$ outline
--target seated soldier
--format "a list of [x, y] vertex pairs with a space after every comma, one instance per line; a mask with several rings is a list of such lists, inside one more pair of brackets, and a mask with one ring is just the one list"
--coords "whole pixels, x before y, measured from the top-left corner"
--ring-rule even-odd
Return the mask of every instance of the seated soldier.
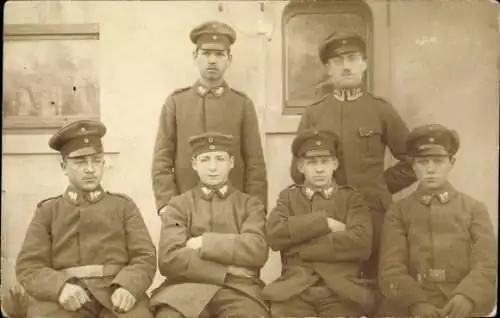
[[452, 317], [485, 316], [493, 310], [496, 294], [497, 247], [490, 217], [484, 204], [456, 190], [448, 180], [448, 175], [455, 162], [455, 156], [459, 147], [459, 139], [456, 132], [440, 125], [433, 124], [415, 128], [408, 137], [407, 149], [413, 160], [413, 168], [419, 181], [416, 191], [393, 205], [386, 214], [382, 233], [379, 282], [381, 290], [385, 297], [379, 309], [379, 314], [385, 316]]
[[70, 183], [63, 195], [47, 199], [39, 203], [27, 231], [23, 245], [17, 259], [16, 268], [17, 280], [30, 297], [27, 317], [107, 317], [135, 318], [152, 316], [148, 304], [149, 300], [145, 292], [151, 284], [156, 271], [156, 251], [140, 212], [132, 200], [126, 196], [104, 191], [100, 184], [103, 175], [104, 157], [101, 139], [106, 132], [105, 126], [98, 121], [82, 120], [71, 123], [59, 130], [49, 141], [50, 147], [62, 154], [61, 166]]
[[292, 185], [280, 193], [277, 205], [271, 212], [266, 225], [267, 240], [272, 250], [281, 252], [282, 266], [282, 276], [264, 288], [264, 297], [271, 302], [271, 314], [276, 317], [289, 316], [297, 317], [314, 316], [360, 316], [372, 311], [375, 304], [375, 296], [363, 279], [360, 278], [362, 264], [370, 255], [372, 243], [372, 226], [370, 213], [360, 193], [346, 185], [337, 185], [334, 179], [334, 173], [339, 167], [337, 156], [339, 152], [338, 136], [329, 131], [304, 130], [297, 135], [292, 145], [292, 153], [297, 158], [298, 170], [305, 176], [304, 186]]
[[201, 182], [194, 188], [171, 199], [161, 216], [162, 227], [159, 245], [158, 267], [160, 271], [167, 279], [153, 294], [150, 305], [157, 310], [156, 318], [175, 317], [195, 317], [206, 315], [218, 317], [239, 316], [268, 317], [268, 311], [265, 303], [261, 299], [262, 282], [259, 278], [260, 269], [267, 262], [269, 250], [265, 240], [264, 230], [266, 217], [264, 207], [259, 199], [243, 193], [232, 186], [228, 181], [229, 174], [234, 165], [232, 136], [215, 133], [206, 133], [189, 139], [192, 152], [192, 167], [197, 173]]

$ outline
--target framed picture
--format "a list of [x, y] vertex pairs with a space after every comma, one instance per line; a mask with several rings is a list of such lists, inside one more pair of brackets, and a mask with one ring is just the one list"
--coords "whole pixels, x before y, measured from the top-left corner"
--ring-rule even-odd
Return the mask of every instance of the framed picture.
[[20, 24], [20, 25], [4, 25], [3, 116], [3, 127], [5, 132], [12, 131], [28, 131], [59, 128], [69, 122], [80, 119], [98, 119], [100, 115], [99, 94], [99, 71], [98, 62], [99, 24]]
[[[328, 86], [328, 76], [320, 60], [318, 51], [320, 43], [335, 31], [354, 31], [364, 38], [367, 43], [367, 56], [370, 60], [372, 45], [372, 18], [371, 11], [367, 4], [362, 1], [304, 2], [303, 1], [292, 2], [285, 8], [282, 19], [283, 41], [283, 67], [284, 71], [283, 78], [283, 86], [284, 114], [300, 114], [305, 107], [321, 97], [321, 88]], [[370, 70], [368, 70], [365, 84], [370, 85]]]

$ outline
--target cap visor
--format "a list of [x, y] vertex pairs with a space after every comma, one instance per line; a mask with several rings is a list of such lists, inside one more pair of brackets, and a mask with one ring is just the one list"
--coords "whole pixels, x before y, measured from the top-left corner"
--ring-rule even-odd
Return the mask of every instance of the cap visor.
[[228, 49], [229, 47], [230, 46], [226, 43], [221, 41], [215, 41], [213, 42], [208, 42], [199, 44], [198, 47], [200, 49], [206, 50], [210, 50], [223, 51]]
[[328, 150], [309, 150], [304, 153], [303, 157], [329, 157], [333, 156], [331, 152]]
[[415, 157], [434, 156], [448, 156], [450, 155], [448, 151], [442, 146], [438, 145], [423, 145], [419, 147], [419, 148], [414, 154]]
[[81, 148], [76, 150], [69, 153], [66, 157], [70, 158], [74, 158], [79, 157], [91, 155], [95, 154], [100, 153], [96, 148], [92, 147], [87, 147], [85, 148]]
[[346, 45], [340, 47], [335, 50], [334, 55], [336, 56], [344, 54], [352, 53], [361, 52], [361, 50], [359, 47], [350, 45]]

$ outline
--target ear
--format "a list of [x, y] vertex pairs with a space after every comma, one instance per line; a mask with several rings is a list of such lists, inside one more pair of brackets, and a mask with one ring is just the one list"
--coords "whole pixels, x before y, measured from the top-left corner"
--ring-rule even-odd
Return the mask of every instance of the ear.
[[366, 71], [368, 66], [367, 60], [366, 57], [362, 59], [360, 63], [361, 63], [362, 69], [364, 71]]
[[297, 169], [300, 173], [304, 174], [304, 160], [302, 158], [298, 158], [296, 162], [297, 166]]
[[229, 157], [230, 163], [230, 168], [233, 169], [234, 167], [234, 163], [235, 159], [234, 161], [234, 156], [230, 155], [230, 159]]
[[198, 49], [197, 48], [192, 52], [192, 57], [194, 61], [197, 57], [198, 55]]
[[456, 161], [456, 157], [452, 156], [450, 158], [450, 162], [452, 166], [454, 165]]
[[67, 162], [66, 158], [62, 157], [61, 157], [60, 161], [60, 165], [61, 169], [64, 173], [66, 176], [67, 174]]
[[336, 171], [339, 167], [339, 162], [338, 158], [334, 157], [333, 159], [334, 167], [334, 171]]
[[191, 162], [193, 170], [195, 170], [196, 172], [197, 168], [196, 161], [196, 157], [194, 156], [191, 157]]
[[228, 61], [232, 61], [232, 55], [230, 51], [228, 51]]

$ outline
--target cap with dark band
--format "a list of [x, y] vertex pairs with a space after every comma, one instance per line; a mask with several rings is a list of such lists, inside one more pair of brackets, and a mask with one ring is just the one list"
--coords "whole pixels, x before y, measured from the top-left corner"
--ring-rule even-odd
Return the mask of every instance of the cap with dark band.
[[214, 44], [212, 43], [220, 44], [227, 49], [235, 42], [236, 38], [236, 34], [234, 30], [228, 25], [224, 23], [217, 21], [208, 21], [203, 23], [196, 27], [191, 31], [190, 36], [191, 41], [199, 47], [203, 44]]
[[321, 44], [319, 48], [319, 57], [323, 64], [326, 64], [330, 58], [343, 54], [355, 52], [361, 52], [362, 54], [366, 54], [366, 44], [362, 37], [356, 33], [352, 32], [334, 32], [324, 40]]
[[90, 155], [103, 152], [103, 147], [101, 139], [106, 134], [106, 127], [101, 122], [92, 120], [81, 120], [70, 123], [59, 130], [49, 139], [49, 146], [54, 150], [59, 151], [64, 157], [72, 158]]
[[454, 130], [449, 129], [439, 124], [430, 124], [417, 127], [411, 131], [408, 137], [406, 145], [408, 155], [415, 157], [432, 156], [452, 156], [456, 154], [459, 148], [460, 144], [458, 133]]
[[234, 153], [233, 152], [233, 138], [231, 135], [227, 135], [215, 132], [209, 132], [194, 136], [189, 139], [189, 143], [191, 147], [192, 152], [192, 156], [195, 157], [202, 153], [214, 151], [224, 151], [230, 154]]
[[337, 154], [339, 140], [336, 134], [330, 131], [322, 130], [307, 129], [298, 133], [292, 144], [292, 154], [296, 157], [298, 157], [332, 156], [336, 158]]

